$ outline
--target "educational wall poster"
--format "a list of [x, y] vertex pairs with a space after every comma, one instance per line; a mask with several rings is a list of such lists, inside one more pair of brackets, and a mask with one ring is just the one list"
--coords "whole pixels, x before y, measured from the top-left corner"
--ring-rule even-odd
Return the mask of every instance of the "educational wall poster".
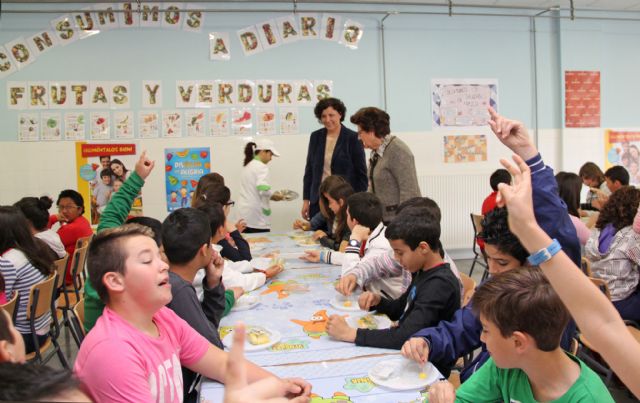
[[600, 71], [565, 71], [565, 127], [600, 127]]
[[487, 161], [487, 141], [485, 135], [448, 135], [443, 137], [444, 141], [444, 163], [455, 163], [472, 162]]
[[605, 146], [605, 170], [615, 165], [621, 165], [629, 172], [630, 180], [630, 184], [636, 186], [640, 185], [640, 131], [624, 131], [606, 130], [604, 142]]
[[434, 128], [459, 127], [476, 127], [485, 126], [489, 116], [487, 109], [489, 105], [498, 111], [498, 100], [497, 79], [434, 79], [431, 81], [432, 87], [432, 124]]
[[299, 113], [298, 108], [287, 108], [283, 107], [279, 109], [280, 134], [299, 134]]
[[253, 134], [253, 113], [251, 108], [231, 108], [231, 117], [232, 121], [231, 125], [232, 135], [249, 135]]
[[274, 135], [277, 133], [276, 128], [276, 117], [275, 108], [256, 108], [257, 132], [258, 135]]
[[39, 117], [37, 113], [20, 113], [18, 119], [18, 141], [38, 141], [40, 136], [40, 121]]
[[134, 123], [133, 112], [129, 111], [115, 111], [114, 114], [115, 138], [118, 139], [134, 139]]
[[200, 177], [210, 172], [210, 150], [207, 146], [203, 148], [173, 148], [164, 150], [165, 175], [167, 210], [169, 212], [185, 207], [190, 207], [192, 198]]
[[76, 112], [70, 112], [64, 114], [65, 134], [65, 140], [70, 140], [75, 141], [84, 140], [86, 135], [85, 114]]
[[204, 110], [189, 110], [185, 112], [186, 129], [187, 133], [185, 134], [189, 137], [201, 137], [206, 135], [204, 124], [206, 119], [206, 114]]
[[[77, 142], [77, 168], [81, 182], [78, 187], [79, 191], [83, 196], [87, 207], [89, 200], [91, 208], [84, 213], [93, 225], [99, 224], [100, 217], [111, 198], [120, 188], [133, 171], [138, 158], [136, 151], [136, 143], [121, 143], [117, 144], [107, 143], [91, 143]], [[128, 215], [132, 216], [143, 216], [142, 194], [139, 194], [134, 201], [132, 208]]]
[[210, 112], [210, 121], [209, 119], [210, 135], [213, 136], [221, 136], [230, 134], [230, 127], [229, 123], [230, 117], [229, 110], [225, 108], [226, 109], [211, 109]]
[[138, 122], [138, 131], [140, 138], [159, 138], [159, 116], [157, 112], [153, 111], [146, 111], [144, 112], [140, 112]]
[[62, 140], [62, 124], [61, 117], [60, 113], [41, 113], [41, 120], [42, 134], [41, 139], [45, 141], [58, 141]]
[[90, 136], [91, 140], [110, 140], [110, 121], [108, 112], [90, 112]]
[[181, 112], [177, 111], [162, 111], [162, 136], [166, 138], [177, 138], [182, 137], [182, 125]]

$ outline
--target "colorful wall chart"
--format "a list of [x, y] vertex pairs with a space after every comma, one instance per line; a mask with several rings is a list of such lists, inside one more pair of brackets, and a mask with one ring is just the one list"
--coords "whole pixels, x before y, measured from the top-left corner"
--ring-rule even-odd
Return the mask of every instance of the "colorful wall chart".
[[432, 113], [433, 127], [474, 127], [485, 126], [489, 116], [487, 110], [488, 106], [498, 109], [497, 79], [433, 79], [432, 84]]
[[485, 135], [459, 135], [457, 136], [449, 135], [443, 137], [444, 141], [444, 163], [457, 163], [470, 162], [487, 161], [487, 141]]
[[605, 146], [605, 169], [615, 165], [621, 165], [629, 172], [631, 185], [636, 185], [640, 184], [640, 131], [622, 131], [606, 130], [604, 142]]
[[193, 194], [200, 178], [204, 175], [210, 172], [210, 149], [206, 147], [204, 148], [189, 148], [165, 149], [164, 156], [166, 184], [167, 210], [170, 212], [183, 207], [190, 207]]
[[565, 127], [600, 127], [600, 71], [565, 71]]

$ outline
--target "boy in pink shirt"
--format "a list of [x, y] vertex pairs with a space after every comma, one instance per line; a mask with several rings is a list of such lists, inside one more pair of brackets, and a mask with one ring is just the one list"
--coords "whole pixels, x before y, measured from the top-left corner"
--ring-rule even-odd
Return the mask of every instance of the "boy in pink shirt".
[[[74, 366], [74, 371], [94, 401], [150, 402], [181, 402], [183, 397], [181, 365], [223, 383], [227, 377], [224, 371], [229, 357], [227, 353], [212, 345], [172, 311], [165, 307], [172, 297], [167, 264], [162, 261], [150, 229], [136, 224], [129, 224], [101, 232], [91, 243], [88, 259], [89, 278], [106, 307], [92, 330], [83, 341]], [[280, 380], [289, 394], [308, 396], [310, 392], [310, 385], [301, 379]], [[274, 375], [250, 363], [246, 363], [248, 383], [254, 382]]]

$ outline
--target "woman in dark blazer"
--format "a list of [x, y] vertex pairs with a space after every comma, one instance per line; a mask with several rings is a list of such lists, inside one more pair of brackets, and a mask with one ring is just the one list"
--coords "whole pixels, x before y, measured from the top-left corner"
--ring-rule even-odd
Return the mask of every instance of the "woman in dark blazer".
[[308, 220], [319, 212], [319, 187], [324, 177], [332, 175], [341, 175], [351, 184], [355, 192], [366, 191], [368, 186], [365, 155], [363, 146], [355, 132], [342, 125], [346, 112], [346, 106], [337, 98], [327, 98], [318, 102], [314, 110], [315, 117], [323, 124], [324, 128], [313, 132], [310, 137], [304, 176], [302, 217]]

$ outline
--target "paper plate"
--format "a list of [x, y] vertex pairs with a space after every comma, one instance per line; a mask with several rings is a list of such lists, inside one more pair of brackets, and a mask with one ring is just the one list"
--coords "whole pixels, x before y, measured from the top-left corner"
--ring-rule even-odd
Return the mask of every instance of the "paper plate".
[[250, 263], [253, 268], [260, 270], [264, 270], [268, 269], [271, 265], [272, 260], [271, 258], [257, 257], [252, 259]]
[[247, 295], [243, 295], [236, 300], [234, 305], [230, 311], [242, 311], [251, 309], [257, 305], [260, 301], [258, 296]]
[[345, 297], [341, 295], [339, 295], [330, 300], [330, 305], [336, 309], [344, 311], [361, 311], [358, 304], [358, 298], [353, 296], [349, 297]]
[[274, 194], [282, 196], [282, 200], [287, 201], [295, 200], [299, 197], [298, 193], [294, 191], [286, 189], [275, 191]]
[[375, 366], [369, 370], [368, 374], [371, 380], [376, 384], [390, 389], [399, 390], [405, 390], [420, 389], [425, 387], [438, 380], [439, 373], [432, 364], [428, 362], [425, 366], [424, 370], [425, 376], [421, 378], [420, 375], [422, 368], [416, 362], [403, 358], [396, 358], [379, 362]]
[[312, 231], [294, 230], [293, 230], [286, 233], [287, 236], [295, 240], [300, 239], [305, 239], [310, 237], [313, 233]]
[[306, 247], [313, 246], [318, 246], [319, 244], [318, 242], [314, 240], [310, 237], [306, 237], [306, 238], [295, 239], [296, 244], [300, 246]]
[[[245, 351], [249, 352], [254, 351], [266, 349], [272, 346], [281, 340], [281, 336], [280, 332], [261, 326], [246, 326], [245, 345]], [[249, 342], [249, 337], [250, 333], [255, 332], [265, 332], [269, 338], [269, 341], [265, 343], [256, 345]], [[233, 336], [234, 332], [232, 330], [224, 337], [222, 341], [225, 347], [230, 349], [233, 343]]]
[[353, 315], [346, 318], [346, 322], [352, 327], [356, 328], [369, 329], [385, 329], [390, 328], [392, 323], [388, 317], [384, 315], [375, 315], [371, 313], [361, 315]]

